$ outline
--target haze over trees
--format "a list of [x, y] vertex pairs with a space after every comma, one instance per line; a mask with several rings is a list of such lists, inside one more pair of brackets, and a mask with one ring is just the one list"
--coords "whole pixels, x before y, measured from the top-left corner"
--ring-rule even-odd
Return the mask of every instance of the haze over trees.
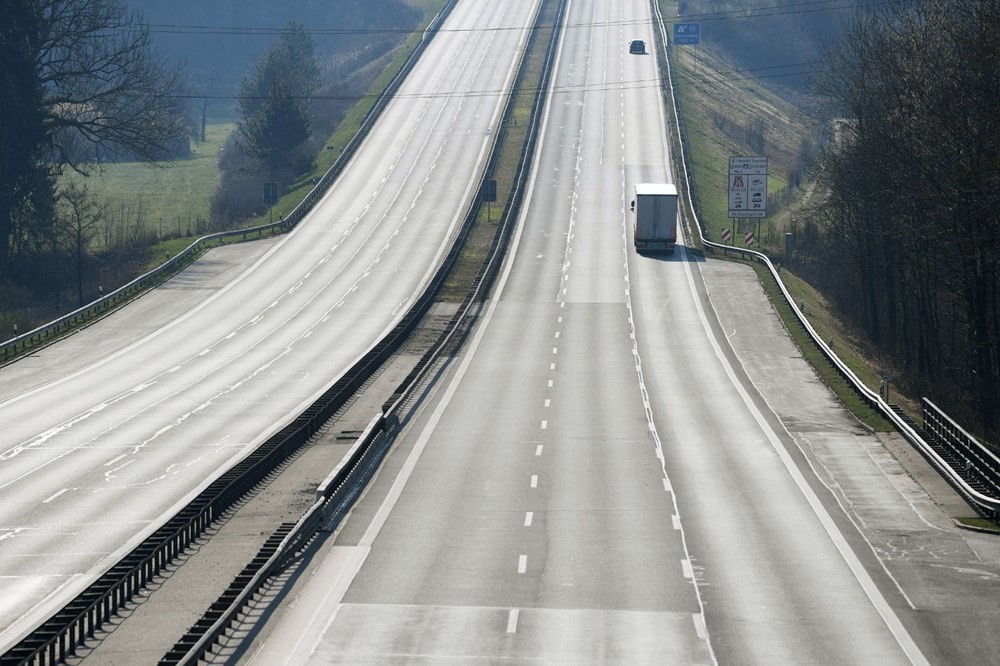
[[915, 384], [911, 387], [993, 439], [1000, 435], [1000, 10], [1000, 0], [919, 0], [875, 5], [849, 21], [843, 41], [831, 50], [818, 82], [820, 90], [837, 102], [843, 114], [835, 143], [824, 153], [818, 173], [830, 195], [820, 211], [821, 233], [815, 250], [827, 290], [873, 341], [893, 357]]
[[65, 167], [88, 173], [105, 160], [124, 156], [151, 162], [165, 157], [187, 134], [187, 126], [174, 97], [180, 86], [179, 76], [161, 66], [149, 48], [149, 35], [136, 16], [117, 0], [4, 0], [0, 25], [0, 53], [3, 93], [0, 97], [0, 275], [6, 270], [12, 257], [57, 251], [54, 178]]

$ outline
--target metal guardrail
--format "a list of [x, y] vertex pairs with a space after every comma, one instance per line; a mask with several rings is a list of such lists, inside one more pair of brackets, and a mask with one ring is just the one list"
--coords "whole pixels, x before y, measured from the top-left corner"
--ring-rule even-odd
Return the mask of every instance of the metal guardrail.
[[[793, 313], [815, 344], [831, 364], [865, 401], [894, 425], [897, 429], [979, 513], [991, 518], [1000, 517], [1000, 494], [991, 496], [980, 491], [984, 486], [974, 487], [963, 474], [965, 470], [957, 470], [934, 445], [921, 436], [916, 425], [899, 413], [876, 392], [868, 388], [817, 333], [801, 311], [781, 279], [777, 269], [765, 254], [752, 250], [727, 246], [710, 241], [705, 237], [701, 223], [695, 210], [689, 166], [690, 156], [679, 110], [672, 63], [670, 59], [666, 23], [656, 0], [650, 0], [659, 30], [654, 32], [659, 39], [658, 57], [667, 74], [668, 101], [679, 129], [678, 139], [682, 147], [682, 167], [688, 201], [702, 244], [709, 249], [741, 254], [744, 258], [765, 264]], [[993, 487], [1000, 487], [1000, 474], [995, 467], [990, 467], [983, 463], [992, 453], [973, 439], [974, 444], [958, 444], [956, 452], [961, 453], [967, 445], [970, 452], [974, 448], [978, 454], [962, 456], [962, 460], [973, 459], [973, 472], [981, 477], [991, 476]]]

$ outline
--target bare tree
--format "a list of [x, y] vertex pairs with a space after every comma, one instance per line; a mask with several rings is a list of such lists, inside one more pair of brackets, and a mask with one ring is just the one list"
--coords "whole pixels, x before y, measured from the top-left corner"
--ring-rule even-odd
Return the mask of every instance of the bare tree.
[[101, 223], [105, 216], [105, 208], [92, 197], [85, 185], [71, 183], [62, 189], [58, 197], [58, 236], [60, 248], [71, 258], [76, 278], [78, 301], [80, 308], [84, 305], [83, 281], [85, 262], [91, 245], [98, 234]]
[[819, 87], [839, 103], [846, 118], [840, 140], [824, 155], [822, 174], [831, 193], [825, 209], [824, 257], [843, 309], [909, 372], [915, 388], [969, 419], [986, 434], [995, 437], [1000, 429], [1000, 223], [1000, 161], [1000, 0], [971, 0], [959, 3], [938, 0], [886, 3], [859, 13], [846, 28], [846, 40], [830, 53]]
[[15, 215], [27, 200], [51, 198], [51, 179], [33, 174], [67, 166], [85, 174], [110, 157], [124, 155], [151, 163], [161, 159], [187, 137], [186, 121], [178, 107], [179, 74], [164, 69], [151, 52], [149, 31], [138, 14], [129, 11], [121, 0], [5, 0], [0, 32], [0, 51], [3, 55], [3, 101], [0, 105], [0, 127], [17, 129], [3, 132], [0, 172], [5, 182], [0, 202], [0, 270], [10, 251], [12, 237], [26, 232], [15, 225], [32, 225], [38, 217]]

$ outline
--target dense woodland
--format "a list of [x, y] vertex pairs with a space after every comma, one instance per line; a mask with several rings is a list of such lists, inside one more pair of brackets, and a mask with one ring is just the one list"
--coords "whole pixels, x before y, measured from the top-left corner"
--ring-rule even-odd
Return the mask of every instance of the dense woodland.
[[927, 396], [975, 430], [1000, 441], [1000, 0], [921, 0], [912, 2], [881, 3], [849, 20], [842, 43], [830, 51], [817, 81], [819, 91], [833, 99], [842, 115], [835, 141], [825, 153], [816, 172], [829, 195], [817, 215], [821, 233], [812, 251], [826, 290], [876, 345], [892, 356], [913, 392]]

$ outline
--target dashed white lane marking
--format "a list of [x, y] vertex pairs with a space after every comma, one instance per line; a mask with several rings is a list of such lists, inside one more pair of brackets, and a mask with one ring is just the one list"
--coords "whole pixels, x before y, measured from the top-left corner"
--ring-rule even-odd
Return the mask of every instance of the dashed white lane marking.
[[540, 456], [542, 453], [543, 449], [543, 445], [537, 445], [535, 453], [536, 456]]
[[560, 325], [563, 321], [563, 317], [561, 316], [560, 315], [557, 319], [557, 323], [560, 323]]
[[530, 479], [530, 487], [533, 488], [537, 488], [538, 480], [538, 476], [536, 475], [532, 475]]
[[681, 526], [680, 519], [678, 515], [672, 515], [672, 520], [673, 528], [676, 530], [680, 530]]
[[122, 454], [114, 458], [106, 463], [104, 463], [104, 466], [110, 466], [114, 464], [123, 458], [126, 457], [126, 454]]
[[533, 512], [529, 511], [525, 513], [524, 526], [526, 527], [531, 527], [533, 520]]
[[554, 386], [554, 381], [550, 379], [549, 381], [548, 379], [548, 387], [551, 388]]
[[64, 488], [51, 496], [41, 503], [46, 504], [54, 500], [63, 494], [68, 492], [69, 488]]
[[554, 346], [552, 349], [552, 354], [554, 354], [554, 355], [558, 353], [558, 348]]
[[695, 626], [697, 636], [702, 640], [707, 640], [708, 634], [706, 624], [703, 613], [696, 613], [692, 615]]
[[544, 407], [548, 408], [551, 404], [551, 399], [545, 399], [544, 403]]
[[556, 331], [554, 336], [556, 339], [560, 338], [560, 331]]
[[517, 621], [518, 621], [519, 609], [510, 609], [508, 616], [508, 619], [506, 633], [516, 633]]
[[672, 492], [672, 487], [670, 482], [668, 478], [662, 478], [664, 489], [667, 492]]
[[545, 430], [548, 426], [548, 421], [546, 420], [542, 420], [541, 425], [541, 429]]
[[694, 577], [693, 569], [689, 559], [681, 560], [681, 564], [684, 577], [687, 579], [693, 579]]
[[556, 364], [555, 363], [551, 363], [550, 366], [550, 370], [555, 370], [556, 366]]
[[523, 575], [526, 571], [527, 565], [527, 555], [523, 554], [519, 556], [518, 567], [518, 573]]

